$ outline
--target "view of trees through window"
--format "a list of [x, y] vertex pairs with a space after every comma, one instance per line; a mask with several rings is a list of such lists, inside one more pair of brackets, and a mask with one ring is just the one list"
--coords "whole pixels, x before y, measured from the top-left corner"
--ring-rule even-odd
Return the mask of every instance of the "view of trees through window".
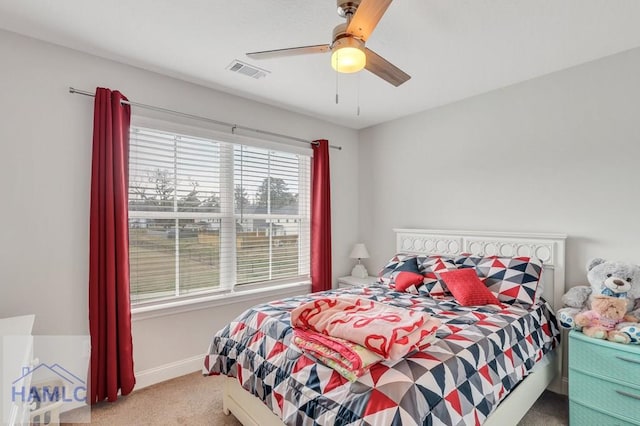
[[232, 288], [236, 285], [280, 280], [308, 275], [309, 209], [309, 158], [305, 156], [137, 128], [131, 130], [129, 194], [131, 296], [133, 302], [183, 295], [202, 291]]

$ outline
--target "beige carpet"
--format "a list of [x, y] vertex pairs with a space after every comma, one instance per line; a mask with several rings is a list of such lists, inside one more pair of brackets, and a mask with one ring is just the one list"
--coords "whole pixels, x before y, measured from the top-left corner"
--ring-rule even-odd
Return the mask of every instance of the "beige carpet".
[[[237, 426], [241, 425], [232, 415], [227, 416], [222, 413], [222, 377], [204, 377], [199, 373], [193, 373], [137, 391], [112, 403], [101, 402], [92, 408], [91, 418], [94, 425], [194, 425]], [[566, 398], [546, 391], [517, 426], [555, 426], [568, 425], [568, 404]], [[72, 425], [70, 414], [62, 417], [63, 424]]]

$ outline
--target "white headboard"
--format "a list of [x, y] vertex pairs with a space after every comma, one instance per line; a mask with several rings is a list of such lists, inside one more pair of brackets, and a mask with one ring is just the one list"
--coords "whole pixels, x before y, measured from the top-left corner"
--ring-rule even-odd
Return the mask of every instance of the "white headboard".
[[396, 251], [399, 253], [448, 255], [453, 256], [463, 253], [470, 253], [475, 255], [490, 256], [495, 255], [508, 257], [515, 256], [523, 256], [536, 257], [543, 262], [543, 278], [544, 289], [543, 296], [556, 311], [562, 306], [561, 298], [565, 291], [565, 241], [567, 236], [563, 234], [499, 232], [414, 229], [394, 229], [396, 236]]

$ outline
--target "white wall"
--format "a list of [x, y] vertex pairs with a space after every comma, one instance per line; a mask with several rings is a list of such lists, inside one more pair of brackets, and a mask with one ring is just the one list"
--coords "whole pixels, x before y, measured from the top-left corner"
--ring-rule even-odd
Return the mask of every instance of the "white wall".
[[[333, 144], [343, 146], [343, 151], [331, 150], [331, 176], [334, 183], [332, 190], [334, 277], [351, 270], [348, 250], [356, 240], [358, 203], [353, 194], [358, 193], [357, 172], [357, 132], [352, 130], [185, 82], [6, 32], [0, 30], [0, 181], [2, 185], [0, 217], [2, 226], [0, 250], [0, 317], [31, 313], [36, 313], [35, 334], [88, 334], [87, 288], [91, 142], [92, 138], [93, 98], [68, 94], [68, 86], [93, 91], [98, 86], [121, 90], [131, 100], [308, 139], [327, 138]], [[139, 320], [133, 322], [135, 371], [144, 371], [204, 353], [214, 332], [252, 303], [242, 303], [159, 318]]]
[[400, 227], [567, 233], [567, 285], [584, 284], [586, 279], [585, 265], [588, 259], [594, 257], [640, 262], [640, 198], [638, 190], [640, 181], [640, 48], [630, 51], [443, 107], [363, 130], [360, 134], [360, 212], [360, 235], [373, 255], [366, 264], [370, 271], [376, 271], [393, 254], [395, 243], [392, 228]]

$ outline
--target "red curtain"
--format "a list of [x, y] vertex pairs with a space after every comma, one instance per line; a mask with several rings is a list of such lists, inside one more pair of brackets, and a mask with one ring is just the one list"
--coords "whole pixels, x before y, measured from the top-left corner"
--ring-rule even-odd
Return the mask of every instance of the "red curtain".
[[332, 287], [331, 235], [330, 179], [329, 152], [329, 144], [327, 140], [318, 140], [313, 145], [312, 180], [311, 213], [311, 270], [312, 292], [328, 290]]
[[133, 361], [129, 288], [128, 217], [128, 165], [130, 106], [120, 104], [125, 98], [120, 92], [98, 87], [95, 97], [91, 187], [90, 231], [89, 321], [91, 338], [90, 399], [91, 404], [104, 400], [116, 401], [119, 389], [123, 396], [131, 392], [135, 384]]

